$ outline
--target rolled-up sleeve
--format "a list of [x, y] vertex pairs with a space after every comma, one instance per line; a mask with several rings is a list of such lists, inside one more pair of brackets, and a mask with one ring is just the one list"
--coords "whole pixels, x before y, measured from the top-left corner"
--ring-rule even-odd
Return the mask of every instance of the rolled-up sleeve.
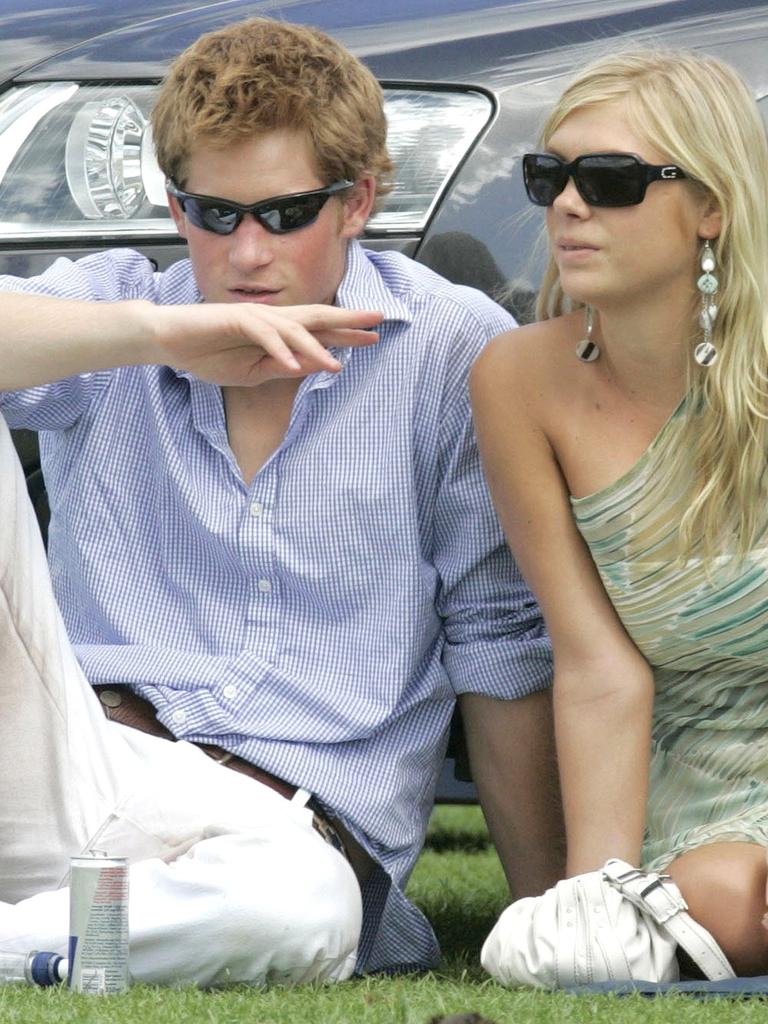
[[517, 698], [550, 686], [552, 674], [552, 653], [539, 607], [509, 552], [491, 502], [482, 471], [473, 428], [466, 381], [469, 367], [462, 367], [460, 359], [453, 367], [455, 378], [446, 389], [447, 398], [441, 436], [441, 481], [435, 510], [433, 561], [441, 580], [437, 606], [445, 627], [443, 662], [456, 693], [477, 693], [500, 699]]

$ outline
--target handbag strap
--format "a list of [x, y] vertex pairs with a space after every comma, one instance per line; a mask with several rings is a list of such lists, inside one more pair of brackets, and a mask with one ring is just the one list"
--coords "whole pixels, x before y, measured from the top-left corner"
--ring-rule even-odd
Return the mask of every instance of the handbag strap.
[[607, 881], [635, 906], [650, 917], [684, 949], [709, 980], [723, 980], [737, 977], [730, 964], [713, 936], [687, 913], [688, 907], [679, 889], [670, 876], [642, 871], [619, 859], [608, 860], [602, 870], [603, 878]]

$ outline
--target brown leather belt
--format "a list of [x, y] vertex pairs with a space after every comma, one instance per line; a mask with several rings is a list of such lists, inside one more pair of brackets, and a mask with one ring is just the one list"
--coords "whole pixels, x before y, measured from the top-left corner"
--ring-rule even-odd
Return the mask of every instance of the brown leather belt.
[[[94, 685], [94, 689], [102, 705], [106, 717], [119, 723], [176, 742], [176, 737], [158, 720], [156, 710], [153, 705], [126, 686]], [[361, 885], [369, 878], [375, 866], [371, 857], [338, 820], [329, 816], [313, 796], [305, 804], [313, 812], [313, 826], [325, 841], [332, 845], [348, 859]], [[269, 787], [286, 799], [291, 800], [299, 788], [223, 748], [209, 744], [194, 744], [218, 763], [239, 772]]]

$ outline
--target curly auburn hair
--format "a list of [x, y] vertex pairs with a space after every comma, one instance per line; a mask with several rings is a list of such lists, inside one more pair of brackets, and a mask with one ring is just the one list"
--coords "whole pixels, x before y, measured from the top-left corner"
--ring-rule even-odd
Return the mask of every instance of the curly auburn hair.
[[381, 88], [372, 73], [344, 47], [318, 29], [261, 18], [252, 18], [203, 35], [175, 59], [162, 85], [151, 117], [158, 163], [164, 174], [181, 186], [185, 182], [186, 164], [196, 143], [225, 147], [231, 143], [282, 128], [305, 133], [311, 143], [320, 175], [328, 182], [373, 174], [377, 183], [377, 198], [392, 190], [388, 178], [394, 170], [386, 146], [386, 125]]

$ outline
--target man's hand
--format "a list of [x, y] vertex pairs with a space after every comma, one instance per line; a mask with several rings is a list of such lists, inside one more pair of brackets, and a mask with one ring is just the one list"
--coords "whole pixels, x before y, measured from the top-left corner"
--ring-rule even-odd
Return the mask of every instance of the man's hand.
[[299, 377], [322, 370], [338, 371], [342, 365], [325, 349], [329, 347], [365, 346], [374, 343], [379, 336], [370, 329], [381, 323], [382, 315], [376, 312], [348, 310], [326, 305], [271, 307], [257, 303], [154, 307], [154, 335], [146, 362], [158, 362], [187, 370], [204, 379], [223, 386], [255, 386], [275, 377]]

